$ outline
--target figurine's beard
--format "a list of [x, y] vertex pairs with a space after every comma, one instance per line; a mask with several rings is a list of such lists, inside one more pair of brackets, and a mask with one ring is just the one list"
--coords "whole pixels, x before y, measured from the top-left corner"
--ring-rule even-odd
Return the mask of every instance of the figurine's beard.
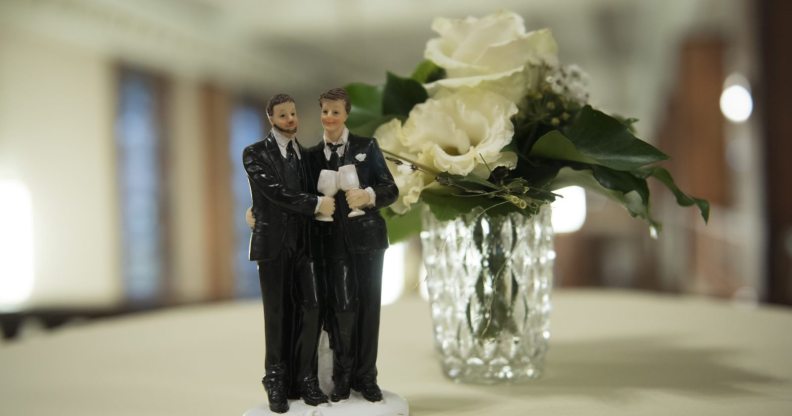
[[297, 131], [297, 127], [296, 127], [292, 129], [285, 129], [273, 124], [273, 127], [277, 130], [283, 133], [288, 134], [295, 134]]

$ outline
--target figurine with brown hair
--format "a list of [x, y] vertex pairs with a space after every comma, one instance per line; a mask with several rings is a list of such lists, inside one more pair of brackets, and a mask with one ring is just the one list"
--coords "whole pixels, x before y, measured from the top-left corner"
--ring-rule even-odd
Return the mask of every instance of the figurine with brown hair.
[[[320, 95], [321, 120], [324, 131], [322, 142], [306, 151], [313, 169], [312, 184], [316, 184], [321, 169], [340, 170], [341, 174], [350, 175], [357, 187], [341, 187], [347, 192], [335, 194], [336, 208], [332, 222], [315, 222], [313, 227], [316, 243], [317, 262], [327, 285], [327, 314], [325, 318], [333, 354], [333, 376], [334, 388], [330, 396], [333, 402], [348, 399], [350, 388], [360, 392], [367, 401], [380, 401], [384, 397], [377, 383], [377, 360], [384, 251], [388, 247], [387, 228], [378, 210], [391, 204], [398, 198], [398, 190], [375, 139], [351, 134], [345, 124], [351, 107], [349, 97], [343, 88], [334, 88]], [[357, 209], [362, 210], [362, 214], [352, 213]]]
[[267, 104], [267, 115], [272, 129], [264, 139], [244, 149], [243, 163], [247, 173], [252, 197], [252, 214], [255, 218], [250, 245], [250, 260], [257, 261], [264, 310], [266, 351], [265, 356], [265, 376], [262, 381], [268, 395], [270, 410], [283, 414], [289, 410], [288, 398], [302, 397], [306, 404], [315, 406], [329, 400], [319, 387], [317, 376], [317, 345], [322, 323], [322, 298], [310, 250], [309, 227], [315, 213], [332, 215], [335, 209], [335, 199], [307, 192], [313, 188], [306, 160], [306, 151], [296, 140], [298, 121], [294, 100], [289, 95], [277, 94]]

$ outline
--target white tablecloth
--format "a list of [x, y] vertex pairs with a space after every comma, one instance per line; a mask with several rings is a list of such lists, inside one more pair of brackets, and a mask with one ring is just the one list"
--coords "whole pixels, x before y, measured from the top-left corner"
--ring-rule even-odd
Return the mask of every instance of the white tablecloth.
[[[443, 378], [434, 354], [428, 305], [418, 298], [408, 298], [383, 309], [379, 364], [381, 386], [404, 396], [409, 401], [412, 415], [713, 415], [792, 415], [792, 309], [766, 307], [754, 308], [701, 298], [664, 296], [622, 291], [562, 290], [554, 292], [551, 345], [544, 377], [528, 384], [487, 386], [457, 384]], [[247, 409], [266, 401], [259, 381], [263, 372], [263, 321], [260, 303], [252, 301], [180, 308], [78, 325], [0, 345], [0, 416], [176, 415], [240, 415]]]

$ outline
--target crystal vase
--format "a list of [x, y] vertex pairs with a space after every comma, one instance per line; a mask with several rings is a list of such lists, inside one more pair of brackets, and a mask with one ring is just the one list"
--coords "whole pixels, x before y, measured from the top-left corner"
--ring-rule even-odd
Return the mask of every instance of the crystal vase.
[[439, 221], [427, 208], [423, 213], [423, 231], [421, 235], [436, 347], [445, 375], [455, 381], [478, 383], [521, 382], [541, 376], [550, 335], [549, 322], [554, 257], [550, 207], [545, 205], [537, 215], [529, 217], [516, 213], [499, 216], [491, 216], [478, 210], [449, 221]]

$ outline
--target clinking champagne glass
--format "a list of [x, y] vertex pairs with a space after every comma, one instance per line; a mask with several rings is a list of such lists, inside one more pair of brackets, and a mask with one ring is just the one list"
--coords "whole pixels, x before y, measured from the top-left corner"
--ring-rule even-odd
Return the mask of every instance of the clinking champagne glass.
[[[346, 192], [347, 191], [360, 188], [359, 180], [356, 168], [354, 164], [350, 164], [339, 167], [338, 171], [339, 185], [340, 189]], [[355, 208], [348, 215], [348, 217], [356, 217], [365, 214], [362, 210]]]
[[[333, 170], [323, 169], [321, 171], [318, 179], [317, 188], [324, 196], [333, 197], [339, 189], [338, 182], [338, 172]], [[318, 221], [329, 222], [333, 222], [332, 216], [326, 216], [321, 214], [317, 214], [316, 218]]]

